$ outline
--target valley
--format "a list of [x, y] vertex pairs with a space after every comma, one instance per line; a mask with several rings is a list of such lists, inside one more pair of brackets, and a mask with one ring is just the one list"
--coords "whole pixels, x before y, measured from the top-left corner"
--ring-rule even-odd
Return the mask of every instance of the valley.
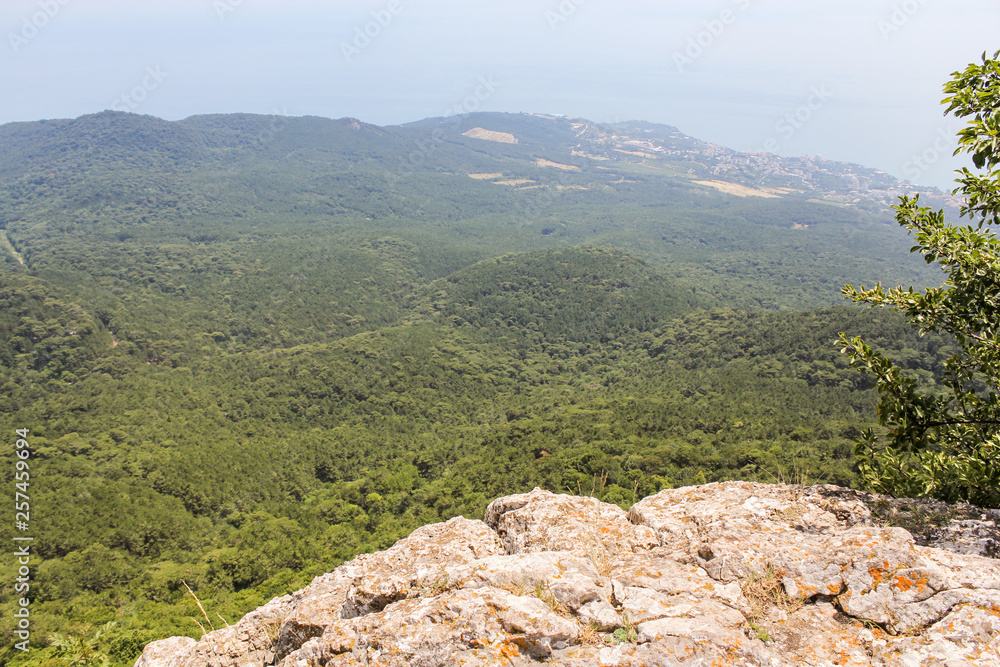
[[[357, 555], [387, 547], [419, 526], [463, 515], [479, 519], [489, 500], [534, 488], [586, 495], [623, 507], [664, 489], [721, 480], [855, 484], [853, 442], [876, 421], [872, 383], [850, 366], [834, 341], [843, 330], [878, 344], [920, 382], [936, 377], [955, 345], [943, 336], [917, 336], [896, 314], [844, 305], [843, 284], [938, 285], [941, 272], [910, 253], [912, 242], [891, 219], [896, 194], [917, 192], [881, 172], [825, 160], [740, 153], [695, 140], [668, 126], [637, 122], [605, 126], [578, 119], [525, 114], [472, 114], [382, 128], [353, 119], [212, 115], [173, 121], [108, 111], [76, 119], [0, 125], [0, 226], [10, 244], [0, 265], [0, 425], [31, 430], [37, 567], [33, 588], [35, 633], [82, 635], [113, 620], [106, 644], [114, 665], [131, 664], [147, 642], [172, 635], [200, 636], [191, 588], [210, 612], [231, 620]], [[12, 640], [13, 588], [4, 583], [0, 635]], [[47, 649], [0, 658], [12, 665], [42, 665], [54, 654]], [[950, 209], [956, 203], [939, 191], [924, 191], [927, 201]]]

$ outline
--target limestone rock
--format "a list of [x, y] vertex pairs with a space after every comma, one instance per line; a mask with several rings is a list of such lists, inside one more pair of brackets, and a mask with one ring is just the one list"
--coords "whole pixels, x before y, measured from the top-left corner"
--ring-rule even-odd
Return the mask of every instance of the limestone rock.
[[134, 667], [148, 667], [172, 665], [176, 664], [175, 658], [185, 655], [197, 642], [193, 639], [186, 637], [173, 637], [153, 642], [146, 646], [143, 653], [137, 661]]
[[595, 499], [553, 494], [536, 488], [532, 493], [509, 496], [494, 501], [487, 507], [485, 521], [501, 538], [508, 554], [544, 551], [564, 551], [591, 559], [599, 569], [606, 569], [608, 559], [620, 553], [647, 549], [657, 544], [656, 534], [645, 526], [631, 523], [626, 513], [617, 506], [603, 503]]
[[942, 511], [937, 544], [956, 547], [950, 551], [934, 547], [926, 534], [915, 536], [901, 527], [880, 527], [888, 506], [882, 498], [836, 487], [803, 487], [732, 482], [665, 491], [636, 503], [628, 513], [594, 499], [559, 495], [540, 490], [498, 499], [487, 508], [485, 523], [461, 518], [421, 528], [386, 551], [361, 556], [314, 580], [307, 588], [272, 601], [231, 626], [200, 639], [173, 638], [148, 645], [136, 667], [267, 666], [529, 665], [542, 661], [556, 666], [631, 665], [739, 665], [777, 667], [800, 665], [878, 665], [886, 667], [1000, 665], [1000, 562], [988, 556], [990, 515]]
[[986, 510], [966, 504], [949, 505], [940, 501], [925, 499], [899, 499], [864, 493], [858, 494], [871, 509], [872, 520], [890, 525], [903, 527], [913, 534], [916, 543], [921, 546], [929, 546], [963, 554], [1000, 558], [1000, 510]]

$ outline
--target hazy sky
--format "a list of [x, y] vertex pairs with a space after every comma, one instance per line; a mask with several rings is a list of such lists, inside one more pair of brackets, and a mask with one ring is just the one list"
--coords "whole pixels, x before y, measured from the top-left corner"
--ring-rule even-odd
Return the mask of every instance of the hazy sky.
[[640, 119], [670, 124], [695, 137], [744, 150], [769, 149], [783, 155], [816, 154], [875, 167], [918, 183], [950, 187], [957, 162], [950, 157], [957, 122], [943, 116], [941, 87], [953, 71], [1000, 48], [1000, 0], [501, 0], [0, 0], [0, 122], [72, 117], [113, 108], [175, 120], [200, 113], [241, 112], [353, 117], [382, 126], [470, 110], [545, 112], [581, 116], [597, 121]]

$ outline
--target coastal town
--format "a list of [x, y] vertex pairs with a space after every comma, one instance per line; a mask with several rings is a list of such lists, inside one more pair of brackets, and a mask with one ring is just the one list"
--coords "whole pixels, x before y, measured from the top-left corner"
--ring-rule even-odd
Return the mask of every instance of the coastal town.
[[854, 207], [873, 212], [889, 210], [899, 202], [899, 197], [919, 195], [929, 206], [957, 210], [960, 206], [960, 200], [937, 188], [914, 185], [898, 179], [884, 171], [816, 156], [784, 157], [764, 151], [744, 152], [695, 139], [670, 126], [638, 121], [603, 126], [583, 119], [573, 119], [573, 126], [581, 142], [573, 154], [597, 160], [632, 163], [648, 169], [667, 170], [694, 178], [737, 184], [748, 188], [740, 192], [748, 196], [796, 196], [840, 206]]

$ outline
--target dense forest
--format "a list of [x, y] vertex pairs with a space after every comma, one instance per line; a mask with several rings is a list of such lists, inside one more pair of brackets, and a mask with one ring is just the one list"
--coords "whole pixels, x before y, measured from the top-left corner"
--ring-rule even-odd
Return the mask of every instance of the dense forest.
[[[460, 515], [479, 518], [490, 499], [538, 487], [599, 497], [624, 507], [660, 489], [727, 479], [854, 485], [853, 442], [876, 418], [871, 382], [852, 368], [834, 343], [841, 330], [864, 336], [918, 378], [932, 379], [954, 347], [945, 337], [919, 337], [895, 314], [840, 305], [843, 283], [933, 284], [936, 271], [909, 254], [910, 242], [875, 202], [833, 205], [808, 188], [779, 197], [740, 197], [696, 184], [718, 176], [711, 165], [613, 154], [581, 159], [581, 130], [567, 119], [479, 114], [382, 129], [349, 119], [207, 116], [174, 122], [111, 112], [69, 120], [0, 126], [0, 424], [11, 444], [3, 453], [3, 477], [13, 497], [16, 429], [30, 430], [32, 653], [0, 653], [0, 661], [15, 665], [67, 665], [47, 640], [55, 634], [84, 639], [114, 621], [98, 645], [116, 666], [132, 664], [146, 642], [172, 635], [200, 636], [196, 595], [215, 622], [230, 621], [362, 552], [385, 548], [420, 525]], [[6, 648], [14, 645], [14, 574], [2, 581], [0, 636]], [[669, 127], [639, 127], [676, 143], [679, 151], [700, 145]], [[518, 143], [490, 142], [464, 134], [481, 126], [516, 136]], [[15, 533], [13, 519], [0, 532], [7, 544]], [[748, 170], [736, 181], [756, 182]]]

